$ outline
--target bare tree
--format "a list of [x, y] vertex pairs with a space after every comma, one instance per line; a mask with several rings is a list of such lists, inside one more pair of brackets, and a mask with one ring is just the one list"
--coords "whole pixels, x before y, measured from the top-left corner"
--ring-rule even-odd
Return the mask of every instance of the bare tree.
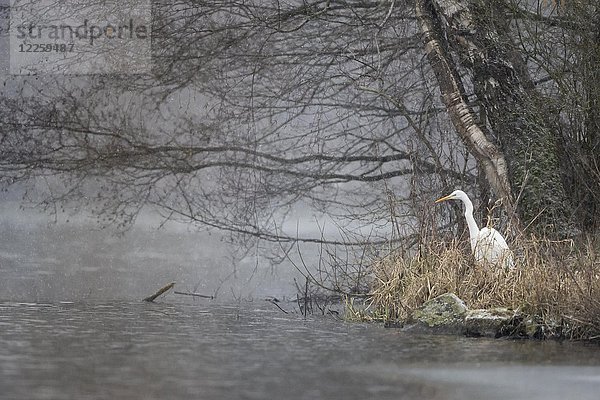
[[[555, 17], [558, 5], [528, 3], [465, 1], [419, 1], [416, 9], [426, 36], [426, 46], [449, 110], [454, 116], [455, 125], [480, 162], [485, 166], [494, 158], [499, 159], [491, 173], [487, 173], [488, 179], [497, 192], [505, 194], [509, 182], [512, 194], [519, 195], [518, 211], [525, 223], [534, 225], [537, 229], [571, 235], [578, 230], [570, 209], [574, 208], [565, 186], [565, 177], [574, 178], [574, 169], [567, 173], [561, 161], [561, 144], [566, 139], [559, 128], [560, 108], [556, 108], [556, 88], [560, 94], [559, 82], [547, 87], [536, 85], [550, 82], [556, 74], [551, 63], [542, 64], [558, 54], [576, 55], [577, 49], [559, 42], [551, 46], [545, 60], [539, 60], [537, 48], [543, 47], [544, 37], [539, 32], [533, 36], [530, 30], [542, 28], [544, 34], [559, 25], [561, 33], [585, 38], [588, 34], [575, 20], [574, 15], [598, 15], [597, 5], [579, 3], [567, 6], [567, 15]], [[472, 107], [468, 108], [463, 80], [467, 80], [477, 99], [476, 106], [485, 112], [484, 119], [477, 120]], [[539, 76], [537, 82], [533, 75], [543, 67], [551, 76]], [[459, 68], [469, 72], [462, 79], [459, 75]], [[489, 139], [495, 139], [501, 150], [491, 143]], [[478, 137], [468, 133], [468, 128], [472, 129]], [[489, 123], [490, 132], [484, 133]]]
[[[594, 59], [578, 42], [594, 48], [594, 37], [583, 31], [583, 13], [599, 13], [594, 3], [561, 11], [508, 2], [420, 0], [414, 1], [324, 1], [186, 2], [153, 4], [153, 73], [144, 76], [24, 77], [5, 85], [0, 102], [0, 168], [3, 183], [32, 181], [44, 194], [43, 205], [65, 203], [94, 210], [108, 222], [131, 223], [145, 205], [154, 207], [168, 219], [175, 219], [273, 241], [310, 241], [349, 244], [346, 239], [299, 235], [284, 228], [286, 216], [300, 206], [310, 208], [343, 229], [364, 235], [352, 243], [399, 241], [407, 246], [426, 220], [431, 199], [452, 187], [463, 187], [476, 195], [487, 184], [530, 229], [551, 232], [578, 225], [568, 210], [576, 208], [581, 219], [594, 217], [587, 229], [597, 226], [598, 185], [597, 116], [598, 94]], [[563, 41], [543, 46], [545, 36], [562, 35]], [[560, 63], [543, 61], [562, 54]], [[575, 98], [582, 104], [579, 108], [567, 100]]]

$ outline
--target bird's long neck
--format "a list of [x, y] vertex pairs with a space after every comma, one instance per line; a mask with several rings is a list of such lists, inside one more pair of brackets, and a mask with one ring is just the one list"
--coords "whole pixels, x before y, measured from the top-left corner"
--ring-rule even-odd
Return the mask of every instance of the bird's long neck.
[[479, 233], [479, 229], [475, 220], [473, 216], [473, 205], [469, 198], [463, 200], [465, 207], [465, 216], [469, 230], [470, 240], [472, 248], [474, 247], [476, 242], [478, 233]]

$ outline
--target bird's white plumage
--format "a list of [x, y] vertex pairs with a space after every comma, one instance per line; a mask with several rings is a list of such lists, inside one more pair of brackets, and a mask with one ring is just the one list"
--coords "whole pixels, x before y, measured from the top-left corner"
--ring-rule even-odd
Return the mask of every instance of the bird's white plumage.
[[460, 190], [456, 190], [449, 195], [436, 200], [436, 203], [448, 200], [461, 200], [465, 206], [465, 216], [469, 230], [471, 248], [473, 252], [475, 260], [480, 263], [485, 263], [497, 266], [501, 266], [510, 268], [514, 267], [513, 255], [502, 235], [499, 232], [492, 228], [485, 227], [480, 230], [473, 216], [473, 205], [466, 193]]

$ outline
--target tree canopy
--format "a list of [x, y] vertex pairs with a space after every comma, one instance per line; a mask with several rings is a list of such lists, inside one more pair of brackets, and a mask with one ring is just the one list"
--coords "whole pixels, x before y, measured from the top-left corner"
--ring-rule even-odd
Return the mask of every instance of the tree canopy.
[[287, 215], [302, 207], [326, 216], [336, 225], [361, 237], [356, 242], [397, 241], [410, 244], [412, 236], [447, 224], [447, 218], [432, 218], [431, 201], [454, 188], [462, 188], [486, 207], [489, 199], [503, 199], [509, 220], [521, 229], [561, 235], [598, 230], [600, 195], [600, 93], [598, 65], [600, 60], [600, 10], [595, 0], [565, 1], [559, 4], [540, 1], [427, 0], [371, 1], [184, 1], [152, 3], [152, 73], [141, 75], [42, 75], [5, 78], [0, 101], [0, 178], [3, 186], [32, 184], [42, 205], [62, 204], [92, 210], [110, 223], [130, 224], [144, 206], [158, 210], [164, 217], [274, 241], [323, 240], [327, 238], [296, 235], [283, 227]]

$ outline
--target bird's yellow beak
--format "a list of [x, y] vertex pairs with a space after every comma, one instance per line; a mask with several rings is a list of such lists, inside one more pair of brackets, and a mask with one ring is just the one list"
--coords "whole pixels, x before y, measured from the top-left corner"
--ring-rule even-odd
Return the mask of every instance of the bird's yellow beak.
[[452, 199], [451, 195], [447, 195], [449, 196], [445, 196], [436, 200], [435, 203], [439, 203], [444, 201]]

